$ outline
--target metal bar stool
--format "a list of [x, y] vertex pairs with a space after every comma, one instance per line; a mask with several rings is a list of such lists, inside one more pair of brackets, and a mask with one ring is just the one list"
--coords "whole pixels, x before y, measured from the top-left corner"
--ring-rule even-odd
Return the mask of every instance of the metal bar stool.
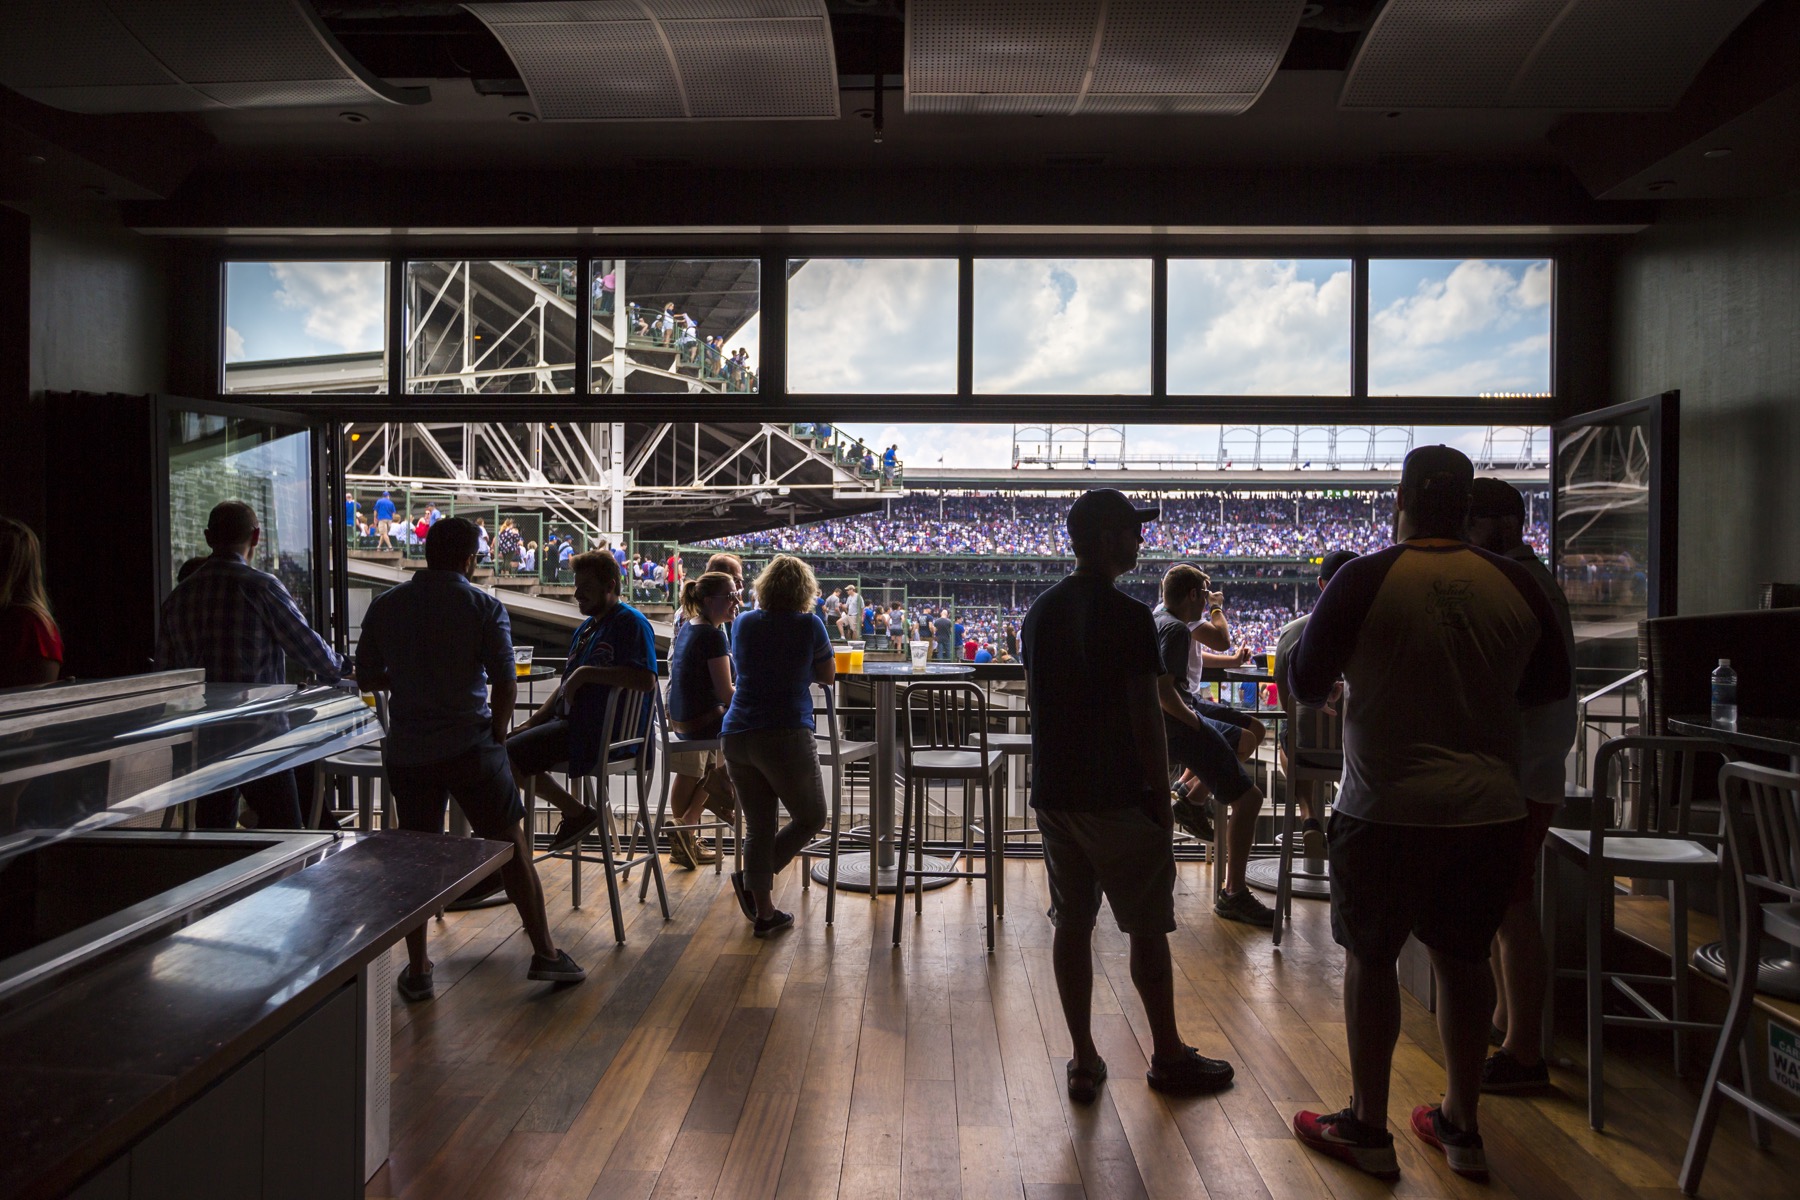
[[[996, 916], [1003, 919], [1005, 914], [1005, 855], [1008, 838], [1033, 836], [1037, 830], [1027, 827], [1012, 829], [1008, 827], [1003, 790], [992, 806], [992, 818], [996, 829], [983, 829], [984, 837], [992, 836], [996, 843], [996, 857], [994, 886]], [[1030, 731], [1001, 730], [987, 732], [987, 749], [1001, 757], [1003, 768], [1010, 778], [1014, 758], [1020, 760], [1021, 770], [1032, 754], [1032, 741]], [[1029, 720], [1029, 711], [990, 709], [990, 715], [1002, 720], [1020, 716]], [[972, 743], [968, 748], [976, 749]]]
[[[662, 782], [655, 817], [656, 841], [666, 841], [670, 831], [731, 830], [733, 835], [734, 869], [742, 869], [742, 815], [734, 803], [733, 820], [712, 819], [683, 824], [667, 820], [667, 810], [674, 774], [670, 768], [671, 755], [677, 753], [708, 753], [722, 751], [722, 740], [716, 736], [709, 738], [683, 738], [671, 729], [663, 694], [660, 687], [655, 695], [654, 717], [662, 754]], [[640, 882], [640, 903], [646, 898], [649, 879], [647, 874]], [[716, 875], [722, 872], [722, 854], [714, 863]]]
[[1273, 946], [1280, 946], [1285, 924], [1291, 919], [1293, 878], [1327, 882], [1330, 877], [1327, 864], [1303, 858], [1301, 870], [1293, 868], [1294, 844], [1297, 835], [1298, 791], [1301, 784], [1317, 784], [1322, 799], [1325, 786], [1338, 784], [1343, 770], [1342, 719], [1317, 708], [1301, 705], [1287, 724], [1282, 744], [1286, 754], [1286, 786], [1284, 790], [1281, 843], [1275, 900], [1275, 918], [1272, 931]]
[[[646, 726], [655, 692], [637, 692], [613, 686], [609, 691], [601, 729], [608, 731], [598, 759], [589, 773], [570, 776], [577, 800], [601, 813], [600, 856], [596, 858], [579, 844], [566, 851], [543, 854], [539, 859], [567, 855], [571, 864], [571, 905], [581, 906], [581, 864], [598, 861], [603, 867], [616, 942], [625, 943], [619, 877], [637, 865], [646, 865], [653, 876], [664, 920], [671, 917], [656, 839], [647, 799], [653, 763], [653, 740]], [[629, 842], [616, 854], [610, 786], [615, 777], [633, 776], [637, 784], [635, 813], [627, 818], [631, 831]], [[636, 852], [640, 834], [648, 847], [643, 854]], [[567, 770], [566, 764], [555, 769]]]
[[[1551, 986], [1558, 977], [1584, 978], [1586, 985], [1589, 1120], [1595, 1131], [1604, 1128], [1603, 1029], [1608, 1025], [1670, 1029], [1673, 1033], [1676, 1070], [1681, 1073], [1686, 1032], [1719, 1030], [1720, 1024], [1688, 1019], [1688, 960], [1687, 917], [1690, 887], [1720, 883], [1719, 836], [1694, 831], [1694, 760], [1701, 754], [1724, 754], [1724, 746], [1706, 739], [1631, 735], [1606, 741], [1594, 758], [1594, 797], [1588, 829], [1551, 828], [1545, 852], [1567, 859], [1585, 873], [1585, 959], [1582, 968], [1551, 971]], [[1603, 967], [1604, 931], [1611, 914], [1615, 876], [1666, 882], [1670, 888], [1671, 970], [1667, 976], [1608, 972]], [[1611, 791], [1611, 768], [1625, 765], [1627, 754], [1642, 754], [1642, 791], [1628, 818], [1614, 818], [1615, 801], [1622, 805], [1623, 778], [1617, 791]], [[1602, 1004], [1609, 982], [1643, 1015], [1639, 1016], [1605, 1015]], [[1556, 927], [1556, 890], [1546, 870], [1543, 925], [1553, 938]], [[1671, 989], [1670, 1012], [1664, 1013], [1637, 990], [1644, 983]], [[1659, 755], [1668, 759], [1659, 775], [1675, 777], [1675, 789], [1655, 788]]]
[[[315, 763], [308, 827], [318, 829], [323, 812], [329, 777], [349, 778], [358, 806], [357, 830], [363, 834], [373, 830], [373, 807], [379, 803], [384, 829], [394, 829], [396, 824], [391, 794], [385, 774], [384, 743], [383, 739], [327, 757]], [[378, 721], [385, 735], [389, 725], [388, 693], [376, 691], [373, 696]]]
[[[834, 687], [824, 687], [828, 735], [816, 737], [820, 766], [832, 768], [831, 807], [827, 834], [800, 849], [799, 854], [803, 890], [811, 888], [810, 860], [825, 856], [828, 861], [826, 925], [834, 922], [841, 834], [841, 818], [845, 770], [851, 763], [872, 758], [876, 750], [876, 742], [843, 741], [836, 707]], [[878, 888], [870, 887], [871, 901], [878, 893]]]
[[[1004, 757], [989, 746], [986, 698], [979, 687], [967, 682], [922, 682], [906, 687], [900, 708], [905, 792], [898, 845], [894, 943], [900, 944], [904, 911], [904, 897], [909, 873], [914, 881], [915, 913], [921, 913], [925, 878], [983, 879], [987, 950], [992, 954], [996, 911], [994, 881], [1000, 841], [987, 833], [993, 828], [994, 778]], [[964, 846], [956, 851], [945, 868], [927, 871], [923, 865], [928, 786], [933, 779], [979, 785], [982, 809], [981, 866], [963, 867], [964, 858], [972, 856], [969, 821], [964, 817]], [[911, 839], [915, 861], [908, 870], [907, 839]]]
[[[1747, 1038], [1762, 957], [1764, 933], [1790, 944], [1800, 944], [1800, 775], [1745, 763], [1728, 763], [1720, 772], [1726, 851], [1725, 869], [1735, 903], [1736, 945], [1727, 929], [1726, 964], [1730, 1001], [1723, 1029], [1707, 1075], [1679, 1179], [1682, 1193], [1694, 1196], [1705, 1167], [1723, 1099], [1731, 1099], [1748, 1110], [1752, 1142], [1765, 1150], [1769, 1143], [1768, 1124], [1800, 1139], [1800, 1122], [1757, 1097], [1758, 1064], [1753, 1062]], [[1726, 1083], [1722, 1077], [1734, 1052], [1742, 1072], [1743, 1088]], [[1777, 899], [1764, 903], [1763, 892]]]

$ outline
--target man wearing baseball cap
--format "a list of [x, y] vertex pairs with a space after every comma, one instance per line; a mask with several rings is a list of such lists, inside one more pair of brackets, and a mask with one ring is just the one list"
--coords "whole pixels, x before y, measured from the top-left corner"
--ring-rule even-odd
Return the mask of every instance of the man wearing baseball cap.
[[1402, 1016], [1395, 963], [1409, 934], [1428, 947], [1439, 987], [1437, 1016], [1449, 1080], [1442, 1105], [1420, 1105], [1412, 1112], [1411, 1128], [1461, 1175], [1485, 1176], [1486, 1162], [1476, 1114], [1493, 993], [1487, 957], [1514, 888], [1527, 807], [1520, 780], [1521, 709], [1558, 700], [1571, 688], [1568, 656], [1552, 606], [1522, 566], [1463, 542], [1473, 471], [1468, 457], [1446, 446], [1426, 446], [1406, 456], [1396, 503], [1395, 545], [1341, 566], [1315, 608], [1289, 664], [1289, 682], [1298, 701], [1320, 706], [1343, 678], [1344, 776], [1328, 832], [1334, 939], [1346, 948], [1345, 1009], [1353, 1091], [1350, 1107], [1335, 1113], [1299, 1112], [1294, 1117], [1295, 1134], [1310, 1147], [1376, 1175], [1396, 1177], [1399, 1165], [1386, 1127], [1391, 1065]]
[[1092, 933], [1104, 895], [1121, 930], [1130, 936], [1130, 973], [1142, 1000], [1154, 1043], [1147, 1079], [1156, 1090], [1189, 1094], [1214, 1090], [1232, 1081], [1231, 1065], [1204, 1057], [1181, 1040], [1175, 1017], [1168, 933], [1175, 929], [1173, 892], [1176, 879], [1167, 784], [1167, 753], [1157, 679], [1164, 672], [1150, 609], [1116, 589], [1113, 581], [1135, 567], [1144, 524], [1159, 516], [1156, 508], [1140, 508], [1115, 489], [1088, 491], [1075, 501], [1066, 519], [1077, 570], [1037, 598], [1023, 622], [1022, 650], [1033, 717], [1031, 798], [1043, 842], [1055, 928], [1052, 967], [1074, 1050], [1066, 1071], [1070, 1098], [1091, 1103], [1107, 1072], [1091, 1037]]
[[[1498, 992], [1491, 1025], [1503, 1036], [1503, 1045], [1482, 1064], [1483, 1092], [1516, 1092], [1549, 1086], [1548, 1071], [1541, 1054], [1542, 1012], [1550, 965], [1538, 922], [1534, 887], [1540, 851], [1554, 815], [1564, 797], [1567, 753], [1574, 740], [1577, 723], [1576, 697], [1573, 688], [1560, 700], [1523, 710], [1520, 776], [1527, 802], [1528, 824], [1519, 848], [1519, 875], [1490, 957]], [[1526, 503], [1517, 488], [1498, 478], [1480, 477], [1472, 484], [1468, 536], [1471, 544], [1520, 564], [1531, 576], [1556, 613], [1560, 633], [1572, 656], [1572, 623], [1567, 600], [1553, 575], [1523, 539]]]

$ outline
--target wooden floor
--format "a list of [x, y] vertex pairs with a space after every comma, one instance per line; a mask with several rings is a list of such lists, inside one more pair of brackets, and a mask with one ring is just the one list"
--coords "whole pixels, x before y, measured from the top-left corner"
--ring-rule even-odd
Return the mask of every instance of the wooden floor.
[[[1589, 1130], [1579, 1069], [1556, 1069], [1553, 1094], [1485, 1099], [1482, 1120], [1494, 1181], [1482, 1187], [1457, 1178], [1405, 1128], [1412, 1105], [1439, 1099], [1443, 1077], [1432, 1018], [1409, 999], [1396, 1059], [1391, 1118], [1404, 1178], [1388, 1186], [1306, 1151], [1289, 1130], [1294, 1110], [1342, 1108], [1350, 1094], [1340, 1000], [1341, 952], [1331, 943], [1323, 904], [1304, 902], [1282, 950], [1272, 950], [1267, 935], [1214, 919], [1206, 867], [1184, 863], [1178, 895], [1177, 1001], [1186, 1040], [1237, 1065], [1236, 1086], [1214, 1097], [1170, 1101], [1149, 1090], [1143, 1078], [1149, 1036], [1128, 976], [1125, 938], [1103, 920], [1096, 942], [1095, 1031], [1112, 1076], [1095, 1106], [1072, 1107], [1061, 1086], [1068, 1047], [1051, 976], [1042, 863], [1014, 861], [1007, 866], [1009, 907], [992, 959], [983, 952], [979, 893], [960, 884], [926, 896], [924, 922], [908, 921], [903, 948], [890, 947], [891, 901], [842, 896], [834, 928], [824, 926], [824, 892], [801, 893], [795, 869], [783, 874], [777, 901], [797, 914], [798, 928], [776, 941], [755, 941], [722, 876], [671, 871], [673, 921], [628, 901], [628, 945], [615, 949], [603, 890], [572, 911], [564, 865], [544, 870], [555, 936], [590, 972], [586, 985], [558, 990], [523, 979], [529, 950], [510, 907], [455, 914], [432, 928], [438, 998], [395, 1010], [392, 1157], [367, 1188], [369, 1197], [721, 1198], [792, 1197], [1234, 1197], [1491, 1196], [1580, 1200], [1672, 1196], [1698, 1083], [1672, 1078], [1666, 1053], [1609, 1054], [1608, 1131]], [[1800, 1196], [1800, 1148], [1778, 1136], [1770, 1153], [1750, 1147], [1741, 1111], [1727, 1107], [1702, 1195], [1743, 1198]], [[1579, 1043], [1560, 1047], [1579, 1064]]]

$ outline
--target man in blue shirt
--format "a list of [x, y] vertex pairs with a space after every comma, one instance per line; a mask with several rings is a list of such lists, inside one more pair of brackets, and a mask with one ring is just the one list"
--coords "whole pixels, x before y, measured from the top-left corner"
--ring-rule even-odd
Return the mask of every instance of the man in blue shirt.
[[378, 549], [393, 550], [389, 535], [395, 512], [395, 506], [388, 491], [383, 491], [374, 508], [378, 538]]
[[594, 771], [605, 742], [647, 735], [651, 706], [645, 705], [636, 730], [617, 731], [611, 739], [603, 726], [609, 693], [615, 688], [648, 693], [656, 687], [657, 658], [651, 625], [641, 612], [622, 600], [623, 580], [617, 562], [608, 552], [592, 551], [574, 556], [575, 602], [587, 619], [575, 630], [561, 683], [542, 706], [511, 734], [506, 748], [519, 778], [537, 778], [537, 785], [564, 813], [581, 812], [590, 825], [593, 817], [546, 776], [550, 769], [566, 762], [571, 773], [584, 774]]
[[[391, 720], [383, 751], [400, 828], [422, 832], [442, 833], [447, 797], [454, 796], [477, 836], [511, 844], [514, 853], [500, 870], [508, 897], [517, 908], [534, 952], [527, 977], [542, 982], [580, 982], [586, 974], [551, 940], [542, 891], [523, 826], [524, 811], [503, 746], [517, 693], [509, 620], [499, 600], [469, 583], [476, 566], [477, 529], [464, 518], [445, 518], [426, 537], [426, 569], [373, 600], [364, 618], [356, 679], [365, 691], [391, 691]], [[398, 986], [407, 1000], [427, 1000], [434, 992], [424, 924], [406, 935], [410, 964]]]

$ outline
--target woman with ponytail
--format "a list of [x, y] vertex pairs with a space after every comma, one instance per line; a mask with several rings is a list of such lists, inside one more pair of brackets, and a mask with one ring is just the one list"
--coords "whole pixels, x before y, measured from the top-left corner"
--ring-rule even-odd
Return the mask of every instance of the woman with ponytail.
[[[672, 731], [683, 737], [717, 738], [724, 714], [734, 695], [733, 671], [725, 628], [737, 611], [740, 593], [736, 581], [728, 574], [710, 571], [684, 583], [680, 592], [681, 616], [671, 648], [668, 715]], [[711, 790], [726, 790], [721, 755], [716, 751], [671, 752], [668, 767], [672, 777], [669, 849], [671, 863], [691, 869], [718, 861], [718, 853], [692, 828], [679, 828], [699, 823]]]
[[0, 687], [16, 687], [54, 682], [60, 675], [63, 653], [60, 632], [50, 610], [45, 588], [40, 543], [30, 527], [12, 518], [0, 517]]

